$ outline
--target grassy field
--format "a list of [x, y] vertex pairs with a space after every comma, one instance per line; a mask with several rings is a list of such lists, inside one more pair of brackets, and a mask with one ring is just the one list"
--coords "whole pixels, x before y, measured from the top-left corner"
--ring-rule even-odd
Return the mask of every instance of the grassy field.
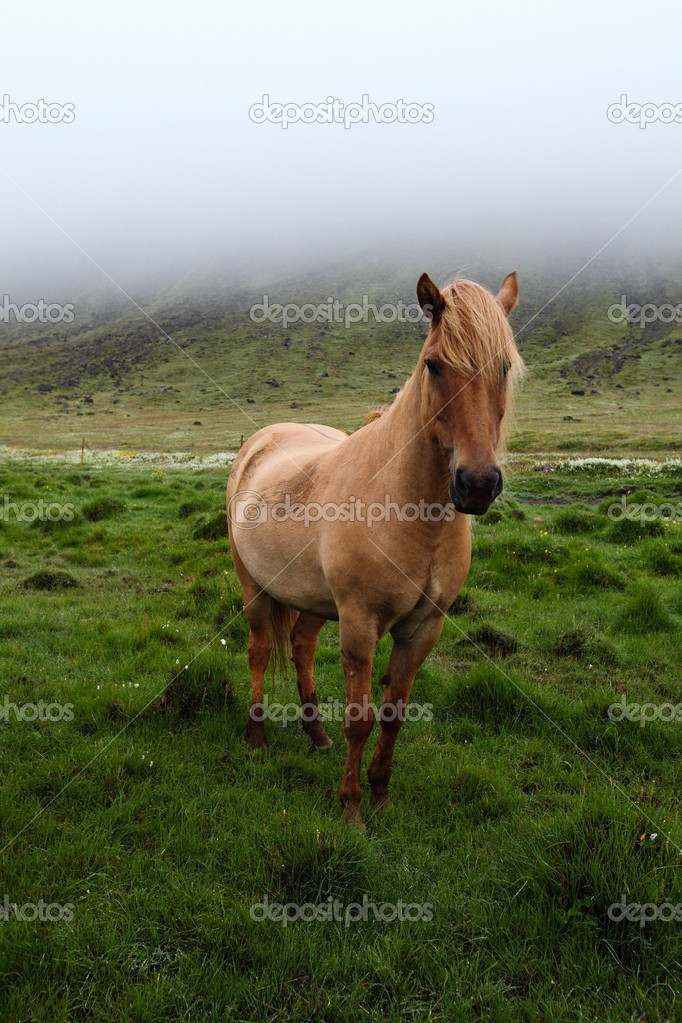
[[[399, 1021], [669, 1021], [681, 1019], [682, 925], [674, 921], [613, 921], [608, 908], [618, 903], [682, 904], [681, 721], [612, 721], [612, 703], [680, 704], [682, 527], [680, 520], [614, 521], [607, 509], [615, 502], [681, 501], [681, 464], [587, 463], [517, 458], [503, 498], [475, 528], [473, 568], [433, 653], [418, 674], [411, 699], [434, 706], [432, 719], [405, 724], [398, 743], [392, 782], [393, 808], [376, 817], [362, 804], [367, 830], [361, 834], [341, 826], [336, 793], [346, 755], [341, 723], [328, 723], [335, 746], [326, 754], [311, 753], [299, 723], [266, 726], [269, 749], [255, 752], [243, 741], [251, 691], [246, 659], [247, 630], [224, 524], [226, 469], [122, 458], [98, 463], [87, 456], [84, 467], [47, 459], [2, 461], [0, 492], [20, 508], [69, 508], [60, 521], [19, 522], [10, 508], [0, 526], [0, 655], [6, 712], [0, 727], [1, 768], [0, 1005], [7, 1021]], [[289, 923], [252, 919], [251, 909], [267, 897], [271, 903], [412, 904], [430, 907], [431, 921], [338, 920]], [[321, 702], [343, 694], [335, 624], [322, 632], [316, 671]], [[18, 720], [12, 709], [43, 702], [61, 706], [62, 720]], [[293, 678], [276, 677], [268, 694], [285, 705], [296, 697]], [[375, 687], [386, 666], [390, 644], [382, 640], [375, 663]], [[28, 919], [41, 902], [56, 905], [57, 920]]]

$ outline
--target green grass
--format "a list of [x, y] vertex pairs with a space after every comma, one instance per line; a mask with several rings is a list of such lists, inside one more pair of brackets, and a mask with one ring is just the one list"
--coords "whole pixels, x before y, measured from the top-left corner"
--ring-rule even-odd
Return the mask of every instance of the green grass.
[[[9, 701], [72, 704], [71, 721], [0, 721], [2, 882], [0, 902], [72, 904], [70, 922], [0, 921], [0, 1000], [4, 1019], [17, 1021], [212, 1020], [646, 1021], [679, 1019], [680, 923], [613, 923], [607, 909], [625, 894], [629, 902], [682, 903], [680, 814], [682, 723], [613, 722], [607, 708], [626, 694], [630, 702], [680, 703], [682, 526], [666, 521], [657, 537], [645, 528], [615, 536], [608, 504], [635, 488], [627, 470], [515, 467], [502, 500], [475, 528], [472, 570], [436, 648], [418, 674], [411, 699], [433, 705], [433, 719], [405, 724], [398, 741], [392, 783], [393, 808], [376, 817], [362, 801], [367, 830], [362, 835], [341, 825], [336, 793], [346, 755], [341, 724], [327, 726], [335, 744], [327, 754], [311, 754], [300, 724], [267, 725], [268, 751], [253, 751], [244, 741], [250, 691], [242, 600], [224, 529], [225, 473], [125, 466], [101, 469], [31, 461], [0, 466], [0, 491], [12, 500], [72, 502], [72, 521], [0, 524], [0, 666]], [[249, 909], [267, 896], [271, 902], [411, 903], [432, 905], [432, 922], [254, 922]], [[320, 701], [343, 696], [336, 625], [329, 623], [321, 633], [316, 670]], [[636, 485], [659, 502], [680, 496], [680, 472], [640, 474]], [[267, 683], [270, 699], [287, 703], [297, 698], [292, 676]], [[391, 647], [385, 639], [376, 651], [374, 699]]]

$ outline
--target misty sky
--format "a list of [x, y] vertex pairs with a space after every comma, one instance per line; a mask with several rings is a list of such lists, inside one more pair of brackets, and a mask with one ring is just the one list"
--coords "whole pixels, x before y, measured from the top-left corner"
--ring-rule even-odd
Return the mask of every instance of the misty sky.
[[[143, 269], [198, 266], [213, 258], [268, 267], [276, 258], [312, 260], [380, 248], [402, 255], [451, 242], [456, 258], [465, 263], [479, 245], [493, 245], [511, 267], [520, 248], [540, 244], [558, 252], [579, 238], [587, 255], [619, 230], [682, 166], [682, 123], [612, 124], [605, 111], [625, 93], [632, 103], [682, 104], [678, 40], [679, 8], [674, 2], [620, 3], [375, 3], [179, 3], [121, 0], [115, 4], [28, 2], [4, 8], [1, 93], [20, 106], [40, 99], [75, 106], [73, 123], [0, 123], [1, 293], [32, 286], [46, 295], [71, 271], [92, 285], [101, 279], [83, 254], [58, 231], [57, 224], [126, 288]], [[349, 131], [339, 124], [255, 124], [247, 112], [266, 93], [274, 103], [322, 103], [330, 96], [348, 105], [366, 96], [379, 105], [400, 100], [433, 106], [432, 123], [355, 124]], [[619, 242], [646, 251], [679, 246], [682, 174], [623, 233]]]

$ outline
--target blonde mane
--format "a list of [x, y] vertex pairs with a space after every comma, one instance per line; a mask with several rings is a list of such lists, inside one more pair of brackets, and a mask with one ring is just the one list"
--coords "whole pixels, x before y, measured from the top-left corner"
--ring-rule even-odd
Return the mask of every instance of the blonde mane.
[[441, 359], [462, 375], [470, 377], [480, 375], [487, 379], [499, 379], [501, 368], [506, 367], [508, 378], [513, 380], [523, 372], [523, 362], [516, 346], [509, 324], [499, 303], [492, 294], [480, 285], [462, 278], [456, 278], [441, 289], [446, 304], [437, 331], [436, 351]]
[[363, 418], [360, 424], [360, 428], [380, 418], [389, 406], [384, 406], [382, 407], [370, 410]]
[[[503, 434], [507, 432], [512, 418], [510, 401], [514, 382], [523, 374], [524, 364], [516, 346], [510, 326], [498, 301], [488, 290], [472, 281], [456, 277], [441, 289], [445, 305], [436, 333], [435, 351], [442, 360], [464, 376], [471, 378], [480, 375], [487, 380], [499, 379], [502, 367], [506, 367], [509, 401]], [[381, 417], [397, 400], [399, 393], [392, 403], [370, 410], [361, 421], [359, 429]]]

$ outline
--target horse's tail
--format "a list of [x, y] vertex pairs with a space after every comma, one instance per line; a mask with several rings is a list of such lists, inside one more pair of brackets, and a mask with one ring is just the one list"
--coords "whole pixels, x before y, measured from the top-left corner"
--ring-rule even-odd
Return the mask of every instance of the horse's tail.
[[297, 617], [297, 612], [270, 597], [270, 617], [269, 626], [270, 636], [273, 648], [272, 653], [272, 663], [273, 675], [276, 669], [282, 674], [287, 675], [287, 665], [291, 652], [291, 645], [290, 634]]

